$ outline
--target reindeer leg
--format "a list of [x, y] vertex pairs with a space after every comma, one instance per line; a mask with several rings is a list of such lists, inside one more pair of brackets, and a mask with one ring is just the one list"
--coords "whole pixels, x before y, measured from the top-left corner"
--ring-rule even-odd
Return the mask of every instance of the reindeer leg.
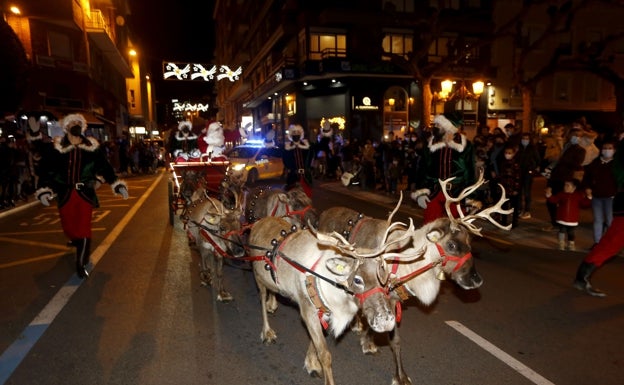
[[272, 314], [275, 313], [278, 307], [278, 302], [277, 302], [275, 294], [271, 292], [268, 293], [267, 304], [267, 311]]
[[411, 379], [407, 375], [404, 370], [401, 356], [400, 339], [398, 325], [389, 333], [389, 342], [393, 355], [396, 367], [396, 371], [392, 381], [392, 385], [412, 385]]
[[270, 327], [268, 319], [267, 310], [267, 297], [268, 291], [266, 287], [256, 278], [257, 285], [259, 289], [261, 302], [262, 311], [263, 325], [261, 334], [261, 338], [262, 342], [268, 345], [274, 343], [275, 343], [277, 336], [274, 330]]
[[[332, 358], [327, 346], [326, 339], [320, 324], [316, 310], [313, 306], [307, 304], [301, 305], [300, 313], [305, 324], [312, 341], [309, 346], [304, 363], [304, 367], [311, 376], [315, 373], [324, 375], [324, 385], [335, 385], [332, 368]], [[317, 368], [319, 363], [321, 368]]]
[[213, 256], [199, 244], [200, 260], [200, 277], [202, 286], [212, 286], [212, 273], [210, 265], [210, 260]]
[[360, 343], [362, 350], [363, 354], [375, 354], [379, 351], [374, 341], [374, 331], [368, 327], [365, 323], [363, 323], [364, 329], [361, 335], [360, 339]]
[[361, 317], [359, 311], [354, 318], [354, 319], [351, 326], [351, 330], [359, 335], [364, 331], [365, 326], [361, 319]]
[[223, 302], [228, 302], [233, 300], [232, 295], [224, 289], [223, 280], [223, 256], [216, 252], [214, 254], [216, 265], [216, 280], [217, 300]]

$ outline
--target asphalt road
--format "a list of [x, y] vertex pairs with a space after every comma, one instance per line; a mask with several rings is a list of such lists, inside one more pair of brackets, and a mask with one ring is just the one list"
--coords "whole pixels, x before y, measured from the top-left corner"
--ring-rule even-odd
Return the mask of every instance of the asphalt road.
[[[309, 377], [302, 368], [308, 339], [295, 308], [284, 299], [270, 322], [279, 335], [277, 344], [265, 347], [259, 340], [261, 323], [257, 289], [247, 265], [230, 263], [225, 269], [226, 284], [235, 299], [232, 303], [218, 303], [212, 289], [200, 285], [197, 254], [188, 247], [185, 232], [179, 220], [172, 226], [168, 224], [166, 174], [129, 178], [131, 199], [124, 201], [111, 197], [104, 186], [100, 193], [103, 204], [94, 226], [94, 270], [89, 280], [79, 281], [73, 273], [72, 249], [67, 248], [53, 209], [33, 206], [0, 218], [0, 368], [0, 384], [322, 384], [322, 380]], [[520, 223], [520, 228], [508, 233], [485, 224], [485, 237], [472, 240], [477, 267], [486, 282], [479, 290], [465, 291], [446, 281], [436, 304], [426, 308], [411, 300], [405, 303], [400, 327], [405, 368], [414, 383], [478, 385], [499, 384], [556, 384], [560, 385], [621, 384], [624, 374], [624, 337], [620, 331], [624, 320], [623, 259], [617, 258], [594, 275], [595, 284], [610, 295], [603, 300], [585, 296], [571, 287], [572, 276], [584, 252], [566, 252], [554, 250], [556, 234], [539, 231], [545, 222], [537, 217]], [[362, 356], [357, 335], [348, 331], [341, 339], [330, 341], [336, 384], [391, 384], [393, 360], [384, 337], [379, 335], [380, 352], [374, 356]], [[396, 203], [396, 197], [347, 189], [334, 182], [327, 184], [316, 183], [314, 205], [321, 210], [334, 205], [348, 205], [372, 216], [385, 217]], [[418, 226], [421, 211], [409, 201], [404, 203], [397, 219], [413, 217]]]

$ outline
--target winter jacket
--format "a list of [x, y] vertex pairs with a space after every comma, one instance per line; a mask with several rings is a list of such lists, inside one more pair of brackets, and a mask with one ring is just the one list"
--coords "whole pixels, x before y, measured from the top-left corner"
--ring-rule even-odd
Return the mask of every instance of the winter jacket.
[[613, 169], [615, 163], [613, 160], [605, 162], [599, 157], [598, 157], [585, 167], [585, 171], [582, 185], [584, 188], [588, 188], [592, 190], [592, 197], [602, 198], [613, 197], [617, 192], [617, 184]]
[[588, 207], [591, 205], [591, 200], [585, 196], [585, 194], [577, 190], [571, 193], [561, 192], [547, 198], [548, 201], [557, 205], [556, 218], [556, 222], [563, 225], [572, 226], [577, 226], [580, 215], [580, 209]]

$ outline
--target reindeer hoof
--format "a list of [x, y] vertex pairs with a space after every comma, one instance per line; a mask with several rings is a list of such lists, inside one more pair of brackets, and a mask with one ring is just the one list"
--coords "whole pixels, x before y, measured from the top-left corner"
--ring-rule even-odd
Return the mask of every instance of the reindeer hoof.
[[219, 295], [217, 296], [217, 300], [221, 302], [229, 302], [233, 300], [233, 296], [229, 293], [226, 291], [221, 291]]
[[261, 338], [262, 342], [266, 345], [270, 345], [275, 343], [277, 338], [277, 336], [275, 332], [271, 329], [267, 330], [269, 331], [263, 332], [262, 331]]
[[392, 385], [412, 385], [411, 379], [410, 378], [406, 376], [403, 379], [395, 377], [393, 377]]
[[378, 351], [378, 349], [374, 342], [367, 341], [365, 342], [361, 342], [362, 352], [365, 354], [376, 354]]

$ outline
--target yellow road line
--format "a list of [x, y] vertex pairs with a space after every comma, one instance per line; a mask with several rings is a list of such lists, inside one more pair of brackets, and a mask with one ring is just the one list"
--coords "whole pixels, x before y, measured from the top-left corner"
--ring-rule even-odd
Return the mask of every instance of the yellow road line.
[[[68, 253], [66, 252], [61, 252], [59, 253], [55, 253], [27, 259], [16, 261], [4, 264], [0, 264], [0, 269], [31, 263], [36, 262], [42, 261], [43, 260], [56, 258], [64, 255]], [[66, 250], [69, 251], [69, 248]]]
[[[62, 232], [61, 228], [57, 230], [50, 230], [32, 231], [16, 232], [0, 233], [0, 236], [7, 236], [24, 235], [41, 234], [62, 233]], [[106, 228], [92, 228], [92, 231], [102, 231], [106, 230]]]
[[40, 246], [53, 249], [62, 250], [70, 250], [66, 245], [62, 245], [51, 243], [16, 239], [12, 238], [0, 237], [0, 241], [3, 241], [9, 243], [25, 245], [30, 246]]

